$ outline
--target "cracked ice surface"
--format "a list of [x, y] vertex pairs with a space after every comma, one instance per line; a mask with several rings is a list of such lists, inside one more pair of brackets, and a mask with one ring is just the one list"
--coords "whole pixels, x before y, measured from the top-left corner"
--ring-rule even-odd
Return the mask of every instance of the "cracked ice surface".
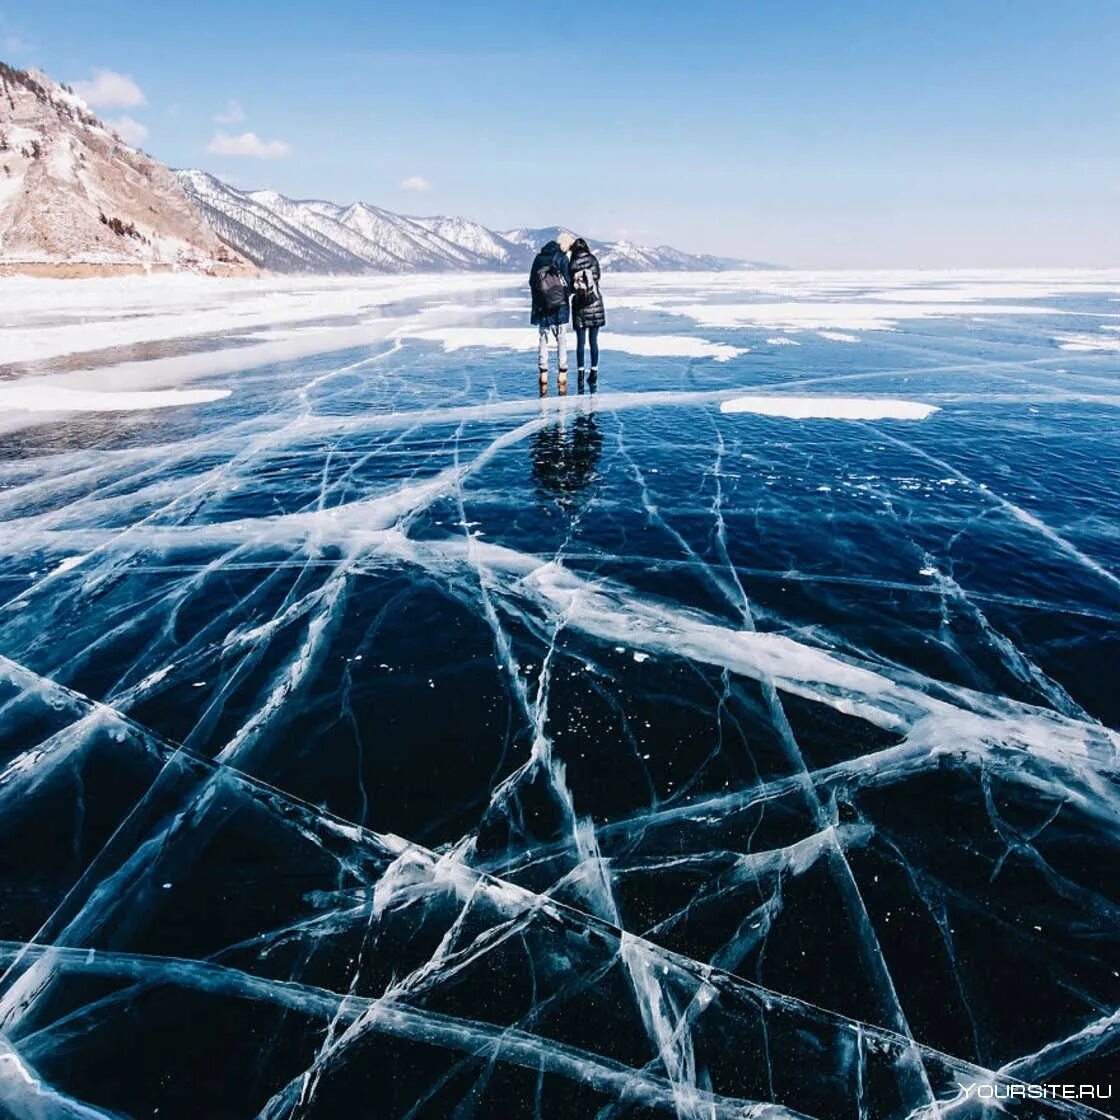
[[[519, 284], [500, 277], [366, 281], [14, 283], [0, 321], [7, 398], [0, 394], [0, 859], [0, 1115], [24, 1118], [509, 1118], [976, 1117], [986, 1108], [969, 1085], [1110, 1084], [1120, 1055], [1116, 633], [1120, 617], [1115, 360], [1120, 274], [765, 274], [615, 278], [600, 393], [537, 401]], [[1114, 1115], [1115, 1101], [1007, 1100], [1015, 1116]], [[84, 392], [134, 411], [65, 411]]]

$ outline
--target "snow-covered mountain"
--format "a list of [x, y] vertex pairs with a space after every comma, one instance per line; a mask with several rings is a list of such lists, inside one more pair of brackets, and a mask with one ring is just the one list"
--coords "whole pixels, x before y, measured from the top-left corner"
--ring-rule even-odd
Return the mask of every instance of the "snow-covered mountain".
[[176, 177], [163, 165], [128, 145], [90, 111], [80, 97], [36, 71], [24, 72], [0, 63], [0, 271], [11, 269], [90, 271], [136, 268], [181, 268], [220, 272], [250, 271], [249, 266], [224, 244], [193, 207]]
[[273, 191], [241, 191], [203, 171], [189, 170], [176, 173], [184, 190], [222, 239], [262, 268], [280, 272], [339, 273], [483, 270], [508, 267], [516, 251], [483, 227], [458, 219], [407, 217], [361, 202], [345, 206], [323, 201], [290, 199]]
[[504, 241], [516, 248], [519, 262], [528, 265], [538, 249], [549, 241], [554, 240], [563, 233], [576, 237], [575, 232], [563, 226], [551, 226], [534, 228], [520, 228], [503, 231], [497, 235]]
[[[177, 172], [184, 190], [218, 233], [235, 250], [262, 267], [278, 272], [341, 273], [527, 269], [538, 247], [565, 231], [563, 227], [523, 228], [499, 233], [469, 219], [442, 216], [422, 217], [400, 215], [360, 201], [347, 206], [322, 201], [290, 199], [273, 191], [240, 191], [204, 171], [190, 170]], [[764, 266], [708, 256], [690, 255], [667, 246], [647, 247], [588, 239], [605, 268], [617, 271], [709, 270]]]
[[589, 242], [599, 257], [602, 267], [615, 271], [716, 271], [747, 268], [774, 268], [771, 264], [705, 255], [688, 254], [667, 245], [641, 246], [624, 240], [606, 243]]
[[[624, 240], [608, 241], [587, 237], [589, 245], [599, 258], [602, 267], [614, 271], [644, 272], [649, 271], [716, 271], [747, 268], [771, 269], [776, 266], [761, 262], [686, 253], [666, 245], [652, 246], [640, 246]], [[530, 257], [541, 245], [563, 233], [575, 235], [570, 228], [562, 226], [521, 228], [504, 231], [499, 235], [503, 240], [519, 247], [523, 254], [528, 253]]]
[[502, 236], [471, 220], [458, 217], [415, 217], [411, 219], [442, 238], [464, 249], [498, 269], [507, 268], [519, 262], [518, 248]]

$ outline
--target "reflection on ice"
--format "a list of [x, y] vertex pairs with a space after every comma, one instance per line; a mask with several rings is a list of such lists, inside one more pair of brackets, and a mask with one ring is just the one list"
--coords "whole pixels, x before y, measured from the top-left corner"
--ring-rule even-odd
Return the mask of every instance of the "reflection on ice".
[[[775, 275], [618, 278], [620, 346], [604, 360], [599, 393], [542, 400], [512, 338], [508, 281], [426, 278], [405, 307], [328, 282], [309, 301], [378, 320], [301, 326], [294, 291], [241, 292], [252, 328], [175, 357], [88, 354], [64, 373], [40, 367], [7, 388], [206, 399], [205, 406], [25, 418], [0, 439], [0, 514], [6, 563], [0, 582], [0, 1113], [20, 1117], [454, 1117], [979, 1117], [990, 1106], [965, 1087], [991, 1084], [1014, 1116], [1101, 1116], [1105, 1102], [1013, 1097], [1023, 1083], [1108, 1083], [1120, 1040], [1116, 877], [1120, 714], [1110, 674], [1120, 614], [1115, 441], [1107, 350], [1057, 350], [1055, 313], [1077, 334], [1101, 335], [1116, 282], [1094, 277]], [[941, 308], [845, 346], [738, 314], [766, 297], [808, 307], [782, 324], [880, 315], [882, 305]], [[224, 314], [191, 285], [186, 323], [151, 313], [169, 336]], [[722, 305], [736, 323], [698, 335], [683, 308]]]

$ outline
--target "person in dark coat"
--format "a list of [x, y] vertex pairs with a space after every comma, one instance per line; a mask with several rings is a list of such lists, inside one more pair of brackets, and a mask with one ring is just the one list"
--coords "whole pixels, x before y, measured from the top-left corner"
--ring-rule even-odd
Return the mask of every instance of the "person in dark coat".
[[567, 325], [570, 320], [571, 275], [567, 251], [572, 243], [571, 235], [561, 233], [557, 238], [546, 243], [535, 256], [530, 271], [529, 281], [532, 298], [531, 323], [539, 328], [538, 363], [542, 393], [547, 391], [550, 345], [554, 340], [557, 350], [558, 386], [562, 392], [566, 390], [567, 368]]
[[597, 385], [599, 352], [598, 343], [598, 331], [606, 322], [605, 306], [599, 284], [601, 273], [599, 261], [591, 251], [587, 241], [581, 237], [574, 241], [571, 251], [570, 269], [572, 280], [572, 319], [577, 339], [577, 369], [580, 392], [583, 388], [585, 367], [585, 345], [590, 342], [590, 387], [593, 392]]

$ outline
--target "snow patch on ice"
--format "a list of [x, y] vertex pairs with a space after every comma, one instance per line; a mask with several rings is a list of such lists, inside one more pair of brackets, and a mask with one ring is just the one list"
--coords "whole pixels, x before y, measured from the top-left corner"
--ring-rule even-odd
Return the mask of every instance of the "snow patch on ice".
[[880, 419], [921, 420], [938, 411], [937, 406], [914, 401], [887, 399], [810, 396], [744, 396], [722, 401], [720, 408], [722, 413], [749, 413], [797, 419], [875, 420]]
[[835, 330], [887, 331], [895, 329], [900, 321], [968, 315], [1022, 315], [1061, 314], [1053, 309], [1022, 305], [933, 302], [924, 303], [914, 302], [883, 303], [856, 301], [815, 302], [731, 303], [698, 303], [671, 307], [672, 313], [685, 316], [704, 327], [756, 326], [774, 329], [830, 331]]
[[[647, 357], [669, 357], [712, 358], [717, 361], [727, 361], [746, 352], [744, 348], [687, 336], [669, 335], [630, 335], [611, 332], [600, 336], [600, 349]], [[449, 326], [411, 333], [410, 337], [440, 342], [446, 352], [475, 347], [531, 352], [537, 349], [538, 337], [535, 329], [516, 327], [471, 327]]]
[[115, 391], [77, 390], [48, 384], [16, 382], [0, 386], [0, 412], [16, 410], [45, 413], [133, 411], [212, 402], [229, 397], [231, 390], [185, 390]]
[[[1061, 349], [1069, 351], [1087, 352], [1100, 351], [1120, 351], [1120, 335], [1114, 337], [1089, 334], [1071, 334], [1056, 335], [1055, 340]], [[1116, 329], [1107, 327], [1103, 329]]]

